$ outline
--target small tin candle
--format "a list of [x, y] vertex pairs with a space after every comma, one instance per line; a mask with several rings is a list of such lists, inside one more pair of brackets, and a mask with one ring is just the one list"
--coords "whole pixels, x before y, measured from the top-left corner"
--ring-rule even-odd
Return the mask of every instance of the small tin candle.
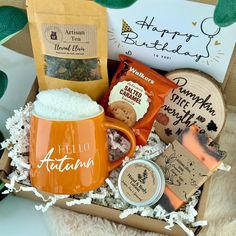
[[150, 206], [156, 204], [163, 194], [165, 186], [165, 180], [164, 175], [160, 167], [155, 163], [151, 161], [142, 159], [136, 159], [138, 160], [133, 160], [126, 164], [120, 173], [118, 180], [118, 187], [121, 197], [128, 203], [135, 206]]

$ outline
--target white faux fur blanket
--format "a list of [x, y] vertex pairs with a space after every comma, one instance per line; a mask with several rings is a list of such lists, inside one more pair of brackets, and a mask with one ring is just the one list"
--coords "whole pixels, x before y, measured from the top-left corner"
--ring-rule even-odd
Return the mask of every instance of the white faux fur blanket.
[[[226, 125], [222, 133], [220, 141], [221, 149], [228, 151], [228, 156], [225, 162], [232, 166], [231, 171], [227, 172], [219, 171], [213, 175], [207, 203], [207, 208], [205, 214], [205, 219], [208, 220], [208, 226], [203, 229], [200, 233], [201, 236], [236, 236], [236, 156], [236, 112], [234, 109], [230, 109], [228, 115]], [[101, 218], [89, 216], [54, 207], [49, 209], [45, 216], [49, 225], [52, 235], [59, 236], [84, 236], [82, 235], [91, 236], [136, 236], [140, 235], [145, 236], [158, 236], [159, 234], [144, 232], [127, 226], [117, 224]]]

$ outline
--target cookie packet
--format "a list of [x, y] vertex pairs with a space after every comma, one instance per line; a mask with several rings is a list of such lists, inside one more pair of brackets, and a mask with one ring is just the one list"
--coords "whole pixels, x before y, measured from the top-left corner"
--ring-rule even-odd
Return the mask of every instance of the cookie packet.
[[111, 85], [100, 102], [100, 103], [104, 108], [107, 115], [114, 117], [124, 122], [133, 129], [134, 133], [135, 133], [137, 145], [145, 145], [147, 141], [150, 132], [157, 113], [163, 104], [165, 98], [171, 90], [176, 88], [177, 85], [155, 71], [132, 58], [125, 55], [120, 55], [121, 62], [112, 80]]
[[27, 0], [27, 11], [29, 22], [29, 26], [39, 86], [40, 90], [54, 89], [59, 88], [68, 88], [74, 91], [87, 94], [94, 100], [100, 100], [104, 94], [108, 87], [107, 60], [107, 14], [105, 8], [93, 1], [81, 0], [74, 1], [60, 0], [61, 1], [53, 0]]

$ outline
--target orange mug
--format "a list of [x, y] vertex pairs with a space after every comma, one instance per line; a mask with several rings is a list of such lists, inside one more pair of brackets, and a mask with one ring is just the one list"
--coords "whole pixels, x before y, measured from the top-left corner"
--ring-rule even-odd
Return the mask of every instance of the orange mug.
[[[76, 194], [90, 191], [99, 188], [104, 182], [107, 177], [109, 172], [120, 165], [125, 156], [132, 156], [135, 150], [136, 144], [135, 137], [131, 129], [121, 121], [111, 118], [105, 116], [102, 106], [101, 111], [98, 115], [84, 119], [75, 121], [51, 120], [42, 118], [33, 113], [31, 120], [30, 139], [30, 162], [31, 166], [30, 175], [31, 182], [33, 186], [42, 191], [57, 194]], [[108, 153], [108, 140], [106, 130], [109, 128], [117, 129], [126, 135], [130, 142], [130, 149], [126, 155], [115, 161], [110, 161]]]

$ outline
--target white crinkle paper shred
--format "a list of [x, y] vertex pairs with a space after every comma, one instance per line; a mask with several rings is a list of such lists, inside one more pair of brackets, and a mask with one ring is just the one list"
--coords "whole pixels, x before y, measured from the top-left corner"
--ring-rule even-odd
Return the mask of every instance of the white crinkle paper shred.
[[84, 204], [91, 204], [92, 200], [92, 198], [90, 197], [86, 197], [88, 198], [78, 200], [74, 200], [66, 202], [66, 205], [69, 206], [77, 205]]
[[231, 170], [231, 166], [224, 163], [221, 163], [219, 167], [218, 166], [218, 170], [220, 170], [228, 172]]
[[49, 207], [53, 206], [57, 201], [57, 200], [64, 199], [69, 197], [69, 195], [55, 195], [53, 196], [49, 196], [48, 200], [46, 204], [47, 205], [36, 205], [35, 208], [37, 210], [42, 210], [40, 211], [45, 212], [47, 211]]
[[12, 159], [11, 164], [14, 168], [14, 174], [12, 174], [17, 182], [29, 179], [29, 171], [30, 167], [29, 160], [29, 138], [30, 120], [32, 109], [32, 103], [28, 103], [25, 107], [18, 110], [14, 110], [14, 115], [10, 118], [7, 119], [6, 123], [6, 127], [9, 131], [10, 135], [10, 138], [1, 143], [2, 148], [8, 148], [8, 156]]
[[[10, 179], [10, 183], [5, 185], [8, 189], [4, 193], [23, 191], [32, 191], [37, 197], [41, 198], [45, 205], [37, 205], [35, 208], [44, 212], [50, 207], [54, 205], [58, 200], [70, 197], [70, 200], [66, 202], [67, 206], [70, 206], [82, 204], [89, 204], [93, 203], [121, 210], [120, 218], [126, 218], [128, 215], [137, 214], [162, 220], [164, 220], [169, 224], [165, 227], [169, 229], [177, 223], [189, 236], [195, 235], [193, 233], [186, 225], [191, 225], [192, 227], [196, 227], [206, 225], [206, 221], [199, 221], [195, 222], [195, 218], [197, 214], [195, 207], [198, 202], [200, 191], [197, 191], [186, 205], [180, 211], [168, 213], [162, 207], [158, 205], [154, 207], [133, 207], [126, 203], [119, 195], [117, 184], [119, 174], [122, 167], [117, 168], [110, 173], [109, 178], [106, 179], [105, 184], [98, 189], [85, 194], [75, 195], [52, 195], [46, 198], [33, 187], [30, 185], [29, 174], [30, 165], [29, 162], [29, 139], [30, 119], [32, 112], [32, 103], [28, 103], [25, 107], [14, 111], [14, 115], [6, 121], [6, 127], [10, 133], [10, 138], [6, 140], [1, 144], [3, 148], [7, 148], [11, 159], [11, 164], [13, 167], [13, 172], [7, 177]], [[138, 158], [151, 159], [155, 158], [165, 150], [166, 146], [159, 138], [153, 129], [150, 134], [147, 145], [142, 147], [138, 146], [135, 153], [134, 158]], [[108, 132], [110, 155], [110, 159], [113, 160], [125, 153], [129, 148], [129, 142], [115, 131], [110, 129]], [[16, 189], [15, 185], [16, 181], [22, 184], [19, 189]], [[123, 162], [124, 166], [129, 160], [128, 156]]]

